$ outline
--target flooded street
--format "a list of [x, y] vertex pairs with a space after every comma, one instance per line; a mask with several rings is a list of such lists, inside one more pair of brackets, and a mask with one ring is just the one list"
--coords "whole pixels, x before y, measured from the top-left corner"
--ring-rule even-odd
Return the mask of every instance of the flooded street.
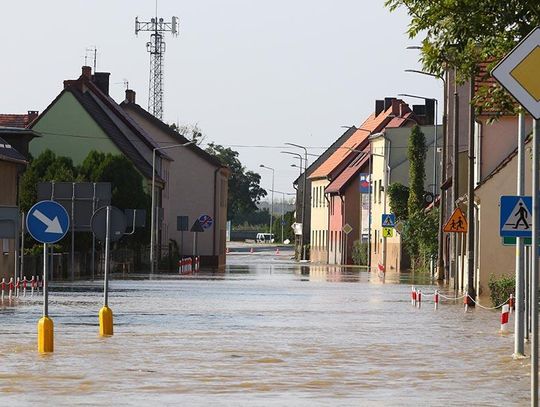
[[[512, 361], [513, 337], [499, 335], [499, 316], [497, 312], [478, 309], [464, 313], [460, 303], [443, 302], [436, 312], [430, 300], [419, 309], [410, 305], [410, 280], [388, 275], [384, 284], [378, 276], [354, 269], [341, 271], [324, 266], [301, 267], [289, 260], [287, 255], [241, 253], [229, 255], [227, 271], [220, 273], [200, 273], [194, 276], [171, 275], [154, 279], [112, 280], [109, 303], [115, 315], [115, 336], [103, 339], [98, 336], [98, 311], [102, 304], [101, 282], [56, 283], [51, 286], [49, 312], [55, 324], [55, 353], [41, 357], [36, 350], [36, 325], [41, 313], [41, 297], [23, 299], [15, 306], [4, 304], [0, 310], [0, 404], [8, 407], [34, 403], [59, 406], [108, 405], [290, 405], [350, 405], [359, 406], [468, 405], [519, 406], [529, 403], [529, 360]], [[425, 292], [433, 292], [434, 286], [420, 286]]]

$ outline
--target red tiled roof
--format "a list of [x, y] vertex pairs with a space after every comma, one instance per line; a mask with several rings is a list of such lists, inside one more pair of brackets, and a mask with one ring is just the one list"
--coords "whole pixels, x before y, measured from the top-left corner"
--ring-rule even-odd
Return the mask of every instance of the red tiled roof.
[[364, 155], [364, 156], [354, 160], [342, 173], [325, 188], [325, 193], [337, 194], [341, 193], [343, 188], [347, 186], [358, 174], [362, 167], [367, 163], [369, 158], [369, 154]]
[[[377, 116], [373, 113], [368, 118], [350, 138], [345, 141], [342, 145], [337, 148], [335, 152], [312, 173], [308, 178], [312, 179], [328, 177], [330, 173], [336, 169], [351, 153], [350, 149], [356, 149], [363, 142], [368, 139], [369, 135], [380, 131], [390, 122], [393, 121], [393, 116], [399, 116], [400, 111], [405, 115], [411, 112], [408, 106], [403, 100], [394, 99], [391, 106]], [[392, 127], [401, 127], [399, 125]], [[401, 110], [400, 105], [402, 105]], [[406, 121], [404, 120], [402, 124]]]
[[0, 114], [0, 126], [4, 127], [25, 128], [38, 116], [37, 112], [30, 112], [27, 114]]

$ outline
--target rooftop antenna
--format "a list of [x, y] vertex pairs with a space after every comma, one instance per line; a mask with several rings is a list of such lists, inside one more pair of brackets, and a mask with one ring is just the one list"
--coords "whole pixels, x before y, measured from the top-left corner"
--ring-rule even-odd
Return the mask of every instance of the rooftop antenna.
[[92, 46], [85, 49], [85, 66], [88, 66], [88, 62], [89, 54], [90, 52], [90, 58], [93, 58], [93, 72], [96, 72], [97, 60], [97, 48], [96, 46]]
[[156, 16], [149, 21], [139, 21], [137, 16], [135, 20], [135, 33], [137, 36], [140, 31], [151, 32], [150, 39], [146, 44], [147, 50], [150, 55], [150, 70], [149, 83], [148, 106], [148, 111], [161, 120], [163, 115], [163, 79], [164, 73], [163, 58], [165, 51], [164, 33], [171, 32], [173, 36], [178, 36], [178, 17], [173, 16], [170, 22], [165, 22], [163, 18], [158, 18], [157, 7], [157, 0], [156, 1]]

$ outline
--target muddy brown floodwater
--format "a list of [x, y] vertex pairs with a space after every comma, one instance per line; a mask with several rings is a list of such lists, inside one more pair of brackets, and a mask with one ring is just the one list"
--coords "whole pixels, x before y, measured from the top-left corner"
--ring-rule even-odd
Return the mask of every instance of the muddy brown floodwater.
[[[28, 298], [0, 305], [0, 406], [42, 405], [67, 406], [195, 405], [356, 406], [522, 406], [529, 403], [529, 360], [512, 361], [512, 336], [499, 334], [499, 316], [497, 312], [478, 309], [464, 313], [461, 304], [444, 301], [436, 312], [428, 301], [419, 310], [410, 305], [410, 276], [388, 275], [383, 283], [379, 276], [362, 271], [343, 270], [321, 266], [302, 267], [290, 261], [286, 252], [279, 256], [263, 253], [229, 255], [227, 271], [220, 273], [202, 272], [195, 276], [168, 275], [153, 279], [112, 280], [109, 303], [115, 315], [115, 336], [108, 338], [99, 338], [97, 315], [102, 299], [100, 282], [52, 283], [49, 310], [55, 324], [55, 353], [44, 357], [36, 353], [36, 326], [41, 310], [40, 297]], [[417, 283], [426, 292], [432, 292], [435, 287]]]

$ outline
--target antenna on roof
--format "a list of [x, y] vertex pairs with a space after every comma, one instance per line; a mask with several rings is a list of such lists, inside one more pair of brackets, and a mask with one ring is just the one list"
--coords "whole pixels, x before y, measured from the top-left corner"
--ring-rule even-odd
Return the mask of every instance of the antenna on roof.
[[[93, 72], [96, 72], [97, 60], [97, 48], [96, 46], [92, 46], [85, 49], [85, 66], [88, 66], [88, 59], [91, 58], [93, 59]], [[90, 52], [90, 56], [89, 58], [89, 54]]]

